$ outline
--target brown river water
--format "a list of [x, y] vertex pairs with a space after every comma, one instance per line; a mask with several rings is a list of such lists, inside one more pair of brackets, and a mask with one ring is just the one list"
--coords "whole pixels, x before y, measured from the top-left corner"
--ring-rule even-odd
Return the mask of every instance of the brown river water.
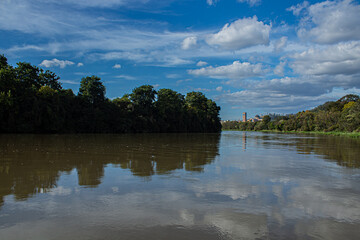
[[80, 239], [196, 239], [359, 239], [360, 233], [360, 140], [333, 136], [283, 134], [250, 132], [229, 132], [218, 134], [145, 134], [103, 135], [0, 135], [0, 239], [32, 239], [37, 240]]

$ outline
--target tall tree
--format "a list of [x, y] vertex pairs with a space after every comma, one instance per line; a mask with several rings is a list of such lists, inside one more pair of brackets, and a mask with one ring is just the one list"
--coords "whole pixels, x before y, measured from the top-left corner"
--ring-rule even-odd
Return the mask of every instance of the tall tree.
[[81, 96], [94, 105], [97, 105], [105, 101], [105, 95], [106, 89], [101, 80], [99, 77], [93, 75], [93, 76], [90, 77], [88, 76], [81, 79], [80, 87], [79, 92], [79, 96]]
[[154, 103], [156, 95], [156, 92], [151, 85], [142, 85], [142, 86], [135, 88], [130, 95], [130, 100], [132, 101], [134, 109], [132, 114], [133, 116], [133, 131], [138, 132], [154, 132], [158, 131], [158, 127], [155, 122], [155, 110]]
[[43, 69], [40, 69], [39, 80], [42, 86], [48, 86], [52, 89], [56, 90], [60, 90], [62, 89], [61, 84], [58, 80], [61, 78], [56, 75], [56, 74], [48, 70], [47, 69], [44, 73]]
[[189, 118], [188, 125], [191, 131], [202, 132], [215, 132], [220, 131], [221, 128], [219, 116], [220, 107], [219, 107], [211, 100], [207, 99], [203, 93], [199, 92], [191, 92], [186, 94], [186, 102], [188, 113]]
[[160, 129], [165, 132], [173, 132], [184, 131], [185, 125], [184, 121], [185, 101], [184, 95], [170, 89], [160, 89], [157, 95], [156, 108], [159, 115]]
[[18, 64], [17, 62], [17, 67], [15, 69], [17, 77], [17, 79], [20, 83], [21, 91], [26, 90], [38, 90], [42, 86], [39, 75], [40, 69], [37, 67], [29, 63], [23, 62], [19, 62]]
[[0, 69], [4, 68], [8, 66], [7, 59], [4, 55], [0, 55]]
[[130, 95], [130, 100], [133, 102], [135, 109], [138, 113], [139, 114], [143, 116], [151, 116], [154, 109], [154, 103], [156, 95], [157, 92], [154, 90], [153, 86], [149, 85], [142, 85], [142, 86], [135, 88], [131, 94]]

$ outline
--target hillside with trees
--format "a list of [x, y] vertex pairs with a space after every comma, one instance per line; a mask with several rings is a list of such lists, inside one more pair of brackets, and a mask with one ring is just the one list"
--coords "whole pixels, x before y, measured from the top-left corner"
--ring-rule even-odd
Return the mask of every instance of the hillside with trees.
[[9, 65], [5, 56], [0, 55], [0, 133], [128, 133], [151, 132], [219, 132], [221, 128], [219, 115], [220, 107], [213, 101], [200, 92], [189, 92], [185, 96], [170, 89], [161, 89], [157, 92], [151, 85], [144, 85], [136, 88], [129, 94], [125, 94], [122, 98], [110, 99], [105, 97], [106, 89], [98, 76], [89, 76], [82, 78], [79, 91], [76, 96], [71, 89], [63, 89], [58, 77], [55, 73], [41, 69], [29, 63], [21, 62], [15, 67]]
[[313, 131], [330, 132], [360, 132], [360, 100], [359, 95], [349, 94], [336, 101], [330, 101], [311, 110], [303, 111], [295, 114], [284, 116], [278, 116], [274, 118], [268, 115], [264, 116], [262, 121], [256, 122], [248, 122], [228, 121], [222, 122], [222, 128], [228, 130], [259, 131], [264, 130], [287, 131], [304, 131], [309, 132]]

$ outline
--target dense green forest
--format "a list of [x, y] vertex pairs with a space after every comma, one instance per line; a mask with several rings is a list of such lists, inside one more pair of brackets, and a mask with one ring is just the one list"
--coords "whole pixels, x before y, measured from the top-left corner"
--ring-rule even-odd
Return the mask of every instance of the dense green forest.
[[313, 109], [286, 116], [277, 116], [274, 118], [268, 115], [264, 116], [262, 121], [256, 122], [226, 121], [222, 123], [222, 129], [233, 130], [256, 131], [265, 130], [288, 131], [320, 131], [327, 132], [331, 131], [346, 132], [360, 132], [360, 98], [356, 95], [351, 94], [343, 97], [336, 101], [330, 101]]
[[135, 88], [130, 94], [126, 94], [122, 97], [111, 100], [105, 97], [106, 89], [98, 76], [90, 76], [82, 78], [79, 91], [76, 96], [71, 89], [63, 89], [58, 77], [55, 73], [41, 69], [29, 63], [21, 62], [15, 67], [9, 65], [6, 56], [0, 55], [0, 133], [117, 133], [152, 132], [219, 132], [221, 128], [219, 115], [220, 107], [213, 101], [200, 92], [190, 92], [185, 96], [170, 89], [161, 89], [157, 92], [151, 85], [145, 85]]

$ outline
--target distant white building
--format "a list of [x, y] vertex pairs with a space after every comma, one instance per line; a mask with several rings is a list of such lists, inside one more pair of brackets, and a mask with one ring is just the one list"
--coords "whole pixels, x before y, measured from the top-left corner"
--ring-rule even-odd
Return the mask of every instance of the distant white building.
[[256, 117], [248, 119], [247, 121], [252, 122], [258, 122], [263, 120], [261, 116], [257, 115], [254, 116]]

